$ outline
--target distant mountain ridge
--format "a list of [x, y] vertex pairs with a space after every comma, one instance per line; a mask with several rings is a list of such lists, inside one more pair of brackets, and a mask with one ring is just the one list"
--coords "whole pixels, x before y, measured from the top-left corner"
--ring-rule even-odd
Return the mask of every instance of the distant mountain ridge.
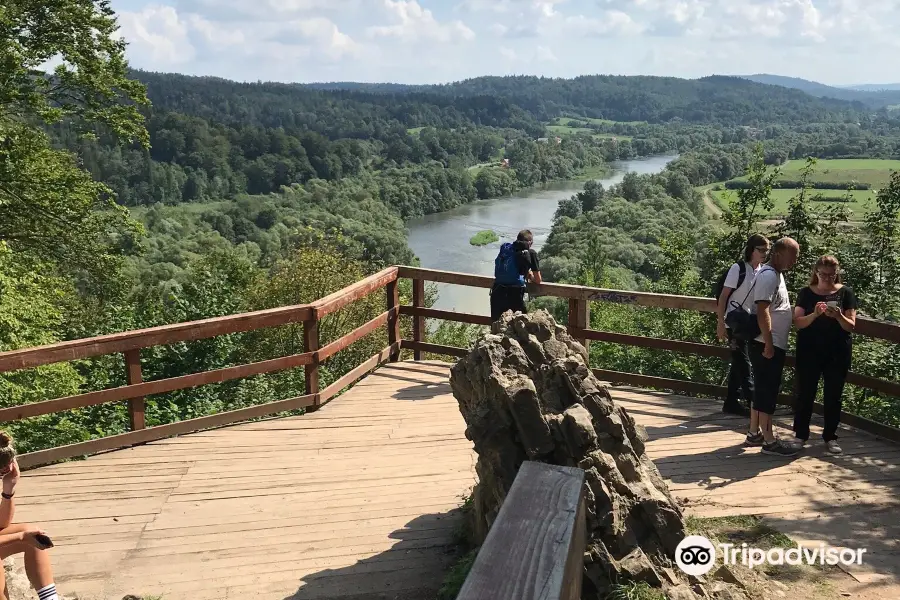
[[740, 77], [758, 83], [800, 90], [810, 95], [822, 98], [830, 98], [852, 102], [859, 102], [870, 108], [877, 109], [900, 104], [900, 84], [867, 84], [855, 86], [841, 87], [831, 86], [817, 82], [800, 78], [768, 74], [755, 74]]
[[866, 92], [893, 91], [900, 91], [900, 83], [891, 83], [889, 84], [863, 84], [839, 86], [842, 89], [848, 89]]

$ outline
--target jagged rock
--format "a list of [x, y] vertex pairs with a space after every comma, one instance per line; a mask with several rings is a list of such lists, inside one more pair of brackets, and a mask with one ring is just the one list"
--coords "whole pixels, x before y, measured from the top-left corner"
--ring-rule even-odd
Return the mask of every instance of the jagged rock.
[[655, 465], [644, 452], [647, 434], [614, 399], [588, 368], [586, 350], [543, 310], [530, 314], [504, 315], [451, 370], [451, 386], [466, 423], [466, 434], [478, 454], [476, 469], [480, 481], [473, 492], [473, 530], [477, 542], [483, 541], [525, 459], [585, 469], [589, 544], [585, 556], [584, 599], [602, 597], [612, 582], [625, 578], [673, 588], [683, 585], [692, 598], [697, 598], [683, 579], [677, 580], [670, 557], [685, 535], [683, 516]]
[[710, 596], [715, 600], [747, 600], [748, 598], [747, 594], [740, 588], [732, 584], [724, 582], [716, 582], [712, 587], [710, 591]]

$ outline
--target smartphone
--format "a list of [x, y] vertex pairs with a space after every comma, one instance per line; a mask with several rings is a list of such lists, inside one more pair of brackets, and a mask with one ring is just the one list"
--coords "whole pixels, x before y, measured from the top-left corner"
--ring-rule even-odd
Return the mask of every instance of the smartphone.
[[54, 547], [52, 540], [47, 535], [43, 534], [35, 534], [35, 538], [42, 546], [46, 548], [50, 548]]
[[827, 306], [833, 309], [838, 309], [839, 305], [838, 301], [829, 301], [825, 304], [827, 304]]

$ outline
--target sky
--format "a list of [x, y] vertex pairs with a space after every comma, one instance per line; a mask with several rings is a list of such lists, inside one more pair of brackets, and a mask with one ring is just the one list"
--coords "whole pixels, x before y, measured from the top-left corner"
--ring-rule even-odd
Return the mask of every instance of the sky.
[[900, 82], [900, 63], [890, 58], [900, 53], [900, 4], [897, 0], [111, 0], [128, 46], [127, 55], [132, 66], [140, 69], [222, 77], [242, 81], [348, 81], [418, 83], [442, 83], [480, 76], [521, 74], [566, 77], [589, 74], [660, 75], [693, 78], [713, 74], [771, 73], [806, 78], [833, 85]]

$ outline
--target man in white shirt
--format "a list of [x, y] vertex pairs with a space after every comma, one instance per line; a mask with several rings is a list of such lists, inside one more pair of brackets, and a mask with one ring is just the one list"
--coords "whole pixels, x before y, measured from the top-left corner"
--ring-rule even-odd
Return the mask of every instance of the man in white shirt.
[[[753, 398], [753, 385], [752, 366], [749, 355], [747, 342], [736, 338], [726, 324], [725, 319], [728, 314], [739, 307], [753, 313], [754, 298], [751, 293], [756, 276], [769, 251], [769, 240], [764, 236], [755, 233], [748, 240], [745, 246], [742, 262], [733, 264], [726, 275], [721, 293], [718, 299], [718, 322], [717, 333], [720, 341], [728, 340], [731, 351], [731, 360], [728, 378], [728, 388], [722, 411], [725, 413], [743, 416], [751, 416], [749, 407]], [[744, 406], [739, 402], [741, 393], [748, 406]]]
[[794, 456], [799, 450], [791, 445], [781, 443], [774, 435], [772, 421], [780, 391], [791, 326], [793, 321], [791, 304], [782, 273], [796, 265], [800, 250], [799, 244], [791, 238], [786, 237], [775, 242], [770, 260], [757, 274], [753, 293], [757, 311], [757, 319], [761, 333], [749, 346], [754, 378], [754, 398], [751, 411], [750, 426], [746, 441], [750, 445], [760, 445], [764, 453], [782, 456]]

